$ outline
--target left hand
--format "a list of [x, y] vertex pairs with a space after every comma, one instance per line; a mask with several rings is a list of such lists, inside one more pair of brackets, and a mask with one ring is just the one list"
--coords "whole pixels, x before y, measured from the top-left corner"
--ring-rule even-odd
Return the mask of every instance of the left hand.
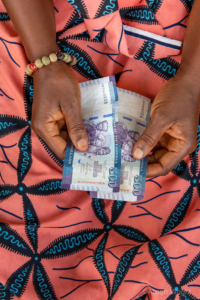
[[[183, 158], [196, 149], [197, 143], [197, 135], [199, 115], [199, 95], [193, 81], [188, 79], [188, 77], [178, 71], [175, 77], [171, 78], [160, 91], [153, 102], [151, 110], [151, 120], [148, 126], [138, 140], [133, 150], [133, 157], [136, 159], [141, 159], [148, 155], [152, 151], [148, 158], [147, 177], [161, 176], [169, 173]], [[196, 85], [200, 85], [196, 81]]]

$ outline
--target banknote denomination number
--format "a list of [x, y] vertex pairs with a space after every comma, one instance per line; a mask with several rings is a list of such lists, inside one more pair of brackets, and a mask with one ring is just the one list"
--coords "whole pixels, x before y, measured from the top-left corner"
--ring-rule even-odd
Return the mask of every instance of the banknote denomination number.
[[141, 175], [138, 175], [134, 176], [133, 192], [133, 195], [137, 196], [138, 195], [141, 193], [142, 181], [142, 177]]
[[108, 186], [111, 188], [114, 188], [117, 184], [117, 168], [115, 168], [111, 167], [109, 170], [109, 175], [108, 180], [109, 178], [109, 182]]

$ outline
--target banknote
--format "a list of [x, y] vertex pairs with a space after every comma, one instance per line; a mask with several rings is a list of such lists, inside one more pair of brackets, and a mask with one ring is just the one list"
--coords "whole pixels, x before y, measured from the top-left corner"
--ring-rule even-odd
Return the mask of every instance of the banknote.
[[119, 193], [109, 193], [100, 191], [96, 192], [90, 192], [91, 197], [95, 198], [99, 198], [128, 201], [143, 200], [145, 187], [146, 178], [147, 162], [147, 157], [137, 162], [132, 156], [132, 151], [135, 144], [138, 139], [146, 127], [150, 119], [150, 114], [151, 100], [147, 98], [132, 92], [117, 88], [118, 96], [118, 125], [117, 123], [119, 137], [118, 138], [120, 142], [121, 148], [121, 166], [120, 189]]
[[100, 191], [110, 193], [119, 192], [121, 167], [121, 146], [119, 140], [119, 134], [117, 133], [118, 115], [118, 96], [114, 76], [98, 80], [90, 81], [86, 83], [80, 84], [82, 97], [81, 105], [82, 115], [85, 125], [88, 137], [89, 146], [86, 152], [78, 151], [69, 139], [68, 141], [64, 163], [63, 173], [62, 188], [77, 190], [94, 191]]

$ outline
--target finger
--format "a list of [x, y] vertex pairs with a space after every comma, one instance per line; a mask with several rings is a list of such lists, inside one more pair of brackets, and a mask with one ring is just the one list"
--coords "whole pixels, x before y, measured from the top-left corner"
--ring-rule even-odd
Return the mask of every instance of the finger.
[[71, 105], [73, 106], [69, 109], [64, 109], [63, 113], [64, 113], [68, 131], [70, 137], [72, 141], [72, 142], [77, 149], [81, 151], [86, 151], [88, 147], [88, 139], [87, 134], [84, 123], [82, 118], [80, 105], [76, 106]]
[[160, 149], [154, 152], [150, 155], [148, 157], [148, 164], [150, 164], [157, 163], [161, 158], [161, 157], [165, 155], [168, 151], [167, 149], [163, 148], [164, 149]]
[[185, 154], [184, 154], [180, 156], [180, 154], [176, 152], [168, 151], [155, 163], [149, 164], [147, 168], [147, 177], [161, 176], [165, 176], [185, 157]]
[[64, 130], [60, 132], [60, 135], [66, 142], [68, 138], [68, 134], [67, 131], [64, 131]]
[[63, 160], [64, 159], [65, 151], [67, 144], [66, 140], [61, 136], [60, 135], [60, 131], [58, 125], [59, 124], [55, 121], [52, 121], [45, 124], [44, 125], [39, 123], [38, 121], [34, 121], [33, 123], [32, 121], [32, 128], [36, 134], [40, 136], [49, 147], [57, 156], [58, 157]]
[[148, 126], [138, 140], [135, 145], [133, 151], [133, 157], [137, 160], [139, 160], [143, 158], [148, 155], [148, 154], [156, 145], [163, 134], [165, 130], [164, 126], [158, 126], [158, 124], [157, 120], [154, 120], [152, 119], [149, 124]]
[[66, 124], [65, 119], [63, 118], [59, 120], [57, 120], [57, 123], [59, 130], [63, 129]]

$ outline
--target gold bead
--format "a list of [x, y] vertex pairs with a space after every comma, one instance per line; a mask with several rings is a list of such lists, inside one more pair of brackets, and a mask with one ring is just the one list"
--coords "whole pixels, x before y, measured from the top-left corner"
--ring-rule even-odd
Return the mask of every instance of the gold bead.
[[38, 68], [42, 68], [43, 66], [43, 64], [41, 60], [40, 59], [36, 59], [35, 64], [36, 67]]
[[71, 55], [67, 54], [68, 53], [63, 53], [64, 57], [62, 60], [67, 63], [71, 62], [72, 58]]
[[44, 65], [46, 66], [49, 65], [51, 61], [50, 61], [49, 57], [45, 56], [44, 57], [43, 56], [41, 60], [43, 64]]
[[30, 76], [34, 73], [33, 72], [30, 68], [29, 66], [31, 65], [28, 64], [25, 70], [26, 74], [29, 76]]
[[57, 55], [55, 53], [51, 53], [49, 56], [50, 61], [52, 62], [56, 62], [57, 60]]
[[77, 62], [77, 58], [74, 56], [72, 56], [72, 60], [69, 64], [69, 66], [74, 66]]

